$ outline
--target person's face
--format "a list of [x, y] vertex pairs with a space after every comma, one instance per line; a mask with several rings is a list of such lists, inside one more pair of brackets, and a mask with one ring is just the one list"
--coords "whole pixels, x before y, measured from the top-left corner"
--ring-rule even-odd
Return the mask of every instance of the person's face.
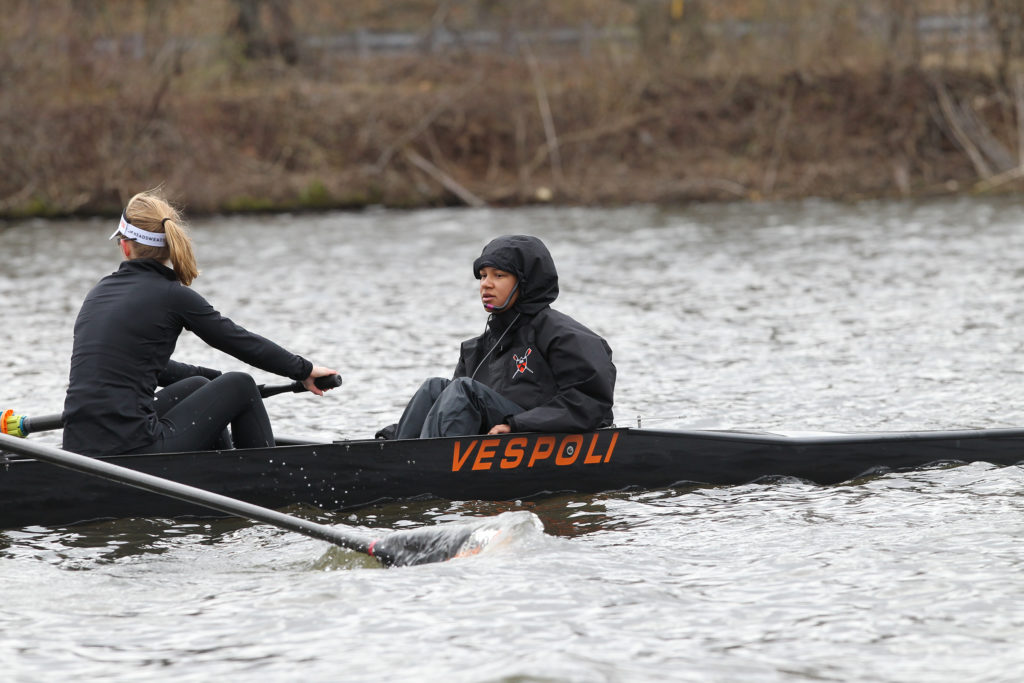
[[480, 271], [480, 278], [479, 283], [481, 299], [485, 309], [489, 311], [502, 310], [512, 306], [518, 298], [518, 293], [515, 289], [517, 282], [517, 277], [511, 273], [489, 266], [485, 266]]

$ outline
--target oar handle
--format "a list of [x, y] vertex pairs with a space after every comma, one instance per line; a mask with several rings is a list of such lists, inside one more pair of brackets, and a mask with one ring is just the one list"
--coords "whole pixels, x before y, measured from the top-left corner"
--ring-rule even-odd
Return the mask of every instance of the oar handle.
[[[261, 397], [266, 398], [284, 393], [299, 393], [307, 390], [302, 382], [296, 381], [290, 384], [271, 386], [259, 385], [259, 388]], [[324, 391], [341, 386], [342, 382], [342, 378], [339, 373], [330, 375], [319, 377], [314, 380], [316, 387]]]

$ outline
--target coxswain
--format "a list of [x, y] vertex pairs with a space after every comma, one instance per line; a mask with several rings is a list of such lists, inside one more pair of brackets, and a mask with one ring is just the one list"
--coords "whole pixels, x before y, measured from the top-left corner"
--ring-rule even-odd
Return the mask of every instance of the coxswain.
[[613, 425], [613, 397], [616, 374], [609, 345], [601, 336], [571, 317], [550, 307], [558, 295], [558, 276], [551, 254], [540, 238], [526, 235], [506, 235], [490, 241], [473, 264], [473, 273], [479, 282], [481, 304], [489, 316], [484, 334], [464, 342], [452, 379], [434, 377], [425, 381], [410, 400], [399, 422], [377, 432], [377, 438], [423, 438], [518, 432], [582, 432]]

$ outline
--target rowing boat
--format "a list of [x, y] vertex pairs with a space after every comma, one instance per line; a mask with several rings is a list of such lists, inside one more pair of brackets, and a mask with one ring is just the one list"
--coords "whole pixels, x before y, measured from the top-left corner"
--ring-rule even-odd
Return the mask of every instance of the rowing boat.
[[[979, 461], [1006, 466], [1024, 462], [1024, 428], [848, 434], [834, 433], [783, 434], [734, 431], [610, 428], [582, 434], [516, 434], [416, 440], [356, 440], [325, 443], [291, 442], [271, 448], [107, 457], [111, 463], [270, 508], [307, 504], [330, 512], [397, 500], [426, 499], [509, 501], [569, 492], [588, 494], [613, 491], [749, 483], [769, 477], [792, 477], [827, 486], [882, 472]], [[35, 525], [60, 526], [108, 518], [210, 516], [210, 510], [20, 456], [0, 454], [0, 528], [9, 529]]]

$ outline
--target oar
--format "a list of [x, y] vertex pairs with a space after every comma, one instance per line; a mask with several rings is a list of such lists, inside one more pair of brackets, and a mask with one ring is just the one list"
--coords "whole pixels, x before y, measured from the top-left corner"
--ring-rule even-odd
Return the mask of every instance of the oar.
[[355, 532], [321, 524], [204, 490], [42, 444], [24, 440], [5, 434], [0, 434], [0, 449], [120, 483], [298, 533], [375, 557], [385, 566], [402, 566], [438, 562], [479, 552], [492, 536], [485, 533], [474, 535], [477, 530], [484, 531], [490, 519], [473, 524], [439, 526], [392, 532], [379, 538], [366, 537]]
[[[301, 381], [295, 381], [289, 384], [272, 386], [258, 385], [262, 399], [284, 393], [300, 393], [307, 390]], [[326, 375], [328, 376], [319, 377], [314, 380], [316, 387], [322, 390], [326, 390], [341, 386], [342, 380], [340, 374]]]
[[[61, 414], [52, 414], [34, 417], [15, 415], [13, 410], [8, 410], [0, 414], [0, 433], [24, 437], [31, 433], [61, 429], [63, 425]], [[289, 384], [268, 386], [263, 384], [258, 386], [262, 399], [285, 393], [299, 393], [307, 390], [301, 381], [295, 381]], [[342, 379], [339, 373], [316, 378], [314, 382], [319, 389], [326, 390], [341, 386]]]

